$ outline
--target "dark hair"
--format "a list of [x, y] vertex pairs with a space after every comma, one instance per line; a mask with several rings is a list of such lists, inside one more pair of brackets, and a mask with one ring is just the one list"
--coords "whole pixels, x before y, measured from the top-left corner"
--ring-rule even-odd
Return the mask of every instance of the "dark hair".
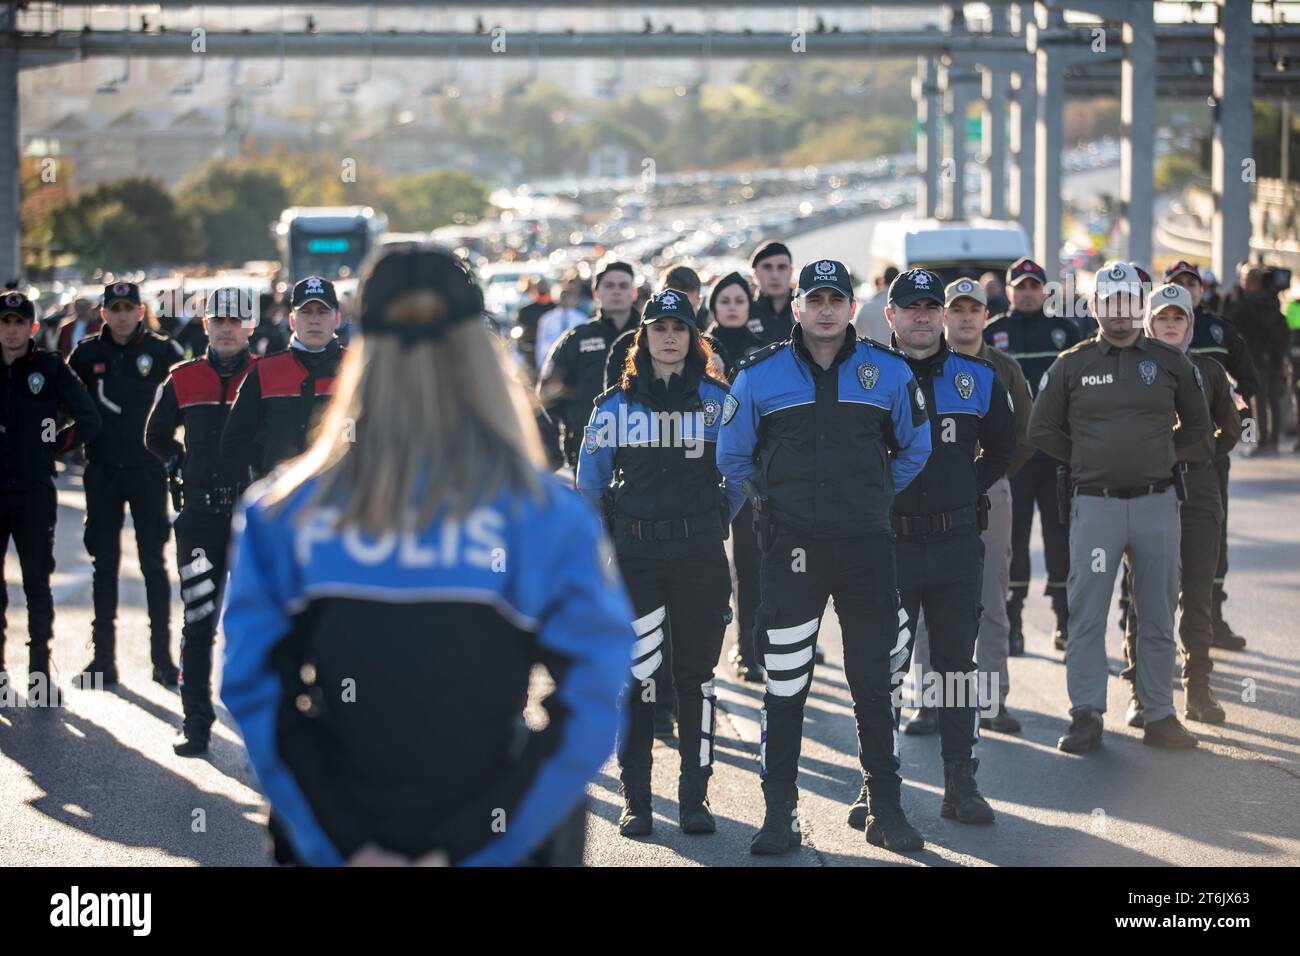
[[[637, 377], [650, 369], [650, 360], [648, 344], [647, 325], [643, 324], [637, 329], [631, 346], [627, 352], [618, 387], [627, 394], [635, 387]], [[685, 361], [685, 365], [697, 371], [702, 378], [710, 377], [710, 365], [713, 349], [695, 327], [687, 325], [692, 339]]]
[[676, 266], [669, 270], [664, 279], [663, 284], [664, 289], [670, 289], [684, 293], [697, 293], [701, 291], [702, 285], [699, 275], [695, 270], [687, 266]]

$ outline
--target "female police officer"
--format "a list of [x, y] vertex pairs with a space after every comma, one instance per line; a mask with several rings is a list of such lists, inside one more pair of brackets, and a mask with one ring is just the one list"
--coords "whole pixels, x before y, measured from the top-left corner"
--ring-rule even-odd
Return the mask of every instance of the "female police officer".
[[[683, 293], [667, 289], [650, 299], [619, 384], [599, 396], [585, 433], [577, 477], [578, 489], [595, 503], [605, 499], [618, 560], [636, 612], [628, 691], [629, 725], [619, 750], [624, 808], [618, 826], [625, 837], [652, 833], [651, 760], [654, 701], [658, 684], [664, 679], [664, 633], [669, 623], [673, 641], [672, 678], [678, 698], [680, 755], [679, 820], [684, 833], [712, 833], [716, 827], [706, 800], [713, 753], [713, 667], [720, 654], [730, 593], [730, 576], [723, 545], [727, 511], [714, 452], [727, 387], [707, 375], [710, 354], [696, 327], [696, 313]], [[727, 496], [739, 504], [740, 492], [728, 489]]]
[[[442, 853], [453, 865], [535, 863], [537, 850], [564, 822], [578, 825], [584, 786], [614, 746], [618, 697], [632, 640], [627, 624], [632, 616], [595, 517], [585, 503], [544, 472], [541, 448], [522, 399], [513, 391], [500, 354], [480, 321], [482, 296], [463, 263], [439, 247], [413, 244], [390, 249], [369, 266], [360, 289], [360, 342], [350, 352], [316, 438], [305, 453], [248, 492], [236, 521], [234, 557], [224, 622], [227, 644], [222, 696], [243, 733], [252, 764], [297, 860], [310, 864], [419, 859]], [[556, 682], [543, 732], [529, 732], [520, 716], [533, 663], [545, 663]]]

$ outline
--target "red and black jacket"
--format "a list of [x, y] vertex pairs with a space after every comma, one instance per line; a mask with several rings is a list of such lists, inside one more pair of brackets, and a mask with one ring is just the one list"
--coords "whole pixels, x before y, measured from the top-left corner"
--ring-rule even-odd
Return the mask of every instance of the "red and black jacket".
[[[12, 491], [53, 484], [54, 456], [82, 441], [95, 439], [102, 427], [101, 416], [85, 387], [56, 353], [36, 348], [30, 341], [27, 350], [8, 366], [0, 361], [0, 490]], [[70, 416], [75, 422], [58, 429], [58, 422]]]
[[305, 451], [309, 429], [333, 393], [339, 365], [345, 352], [337, 337], [321, 353], [292, 348], [261, 359], [244, 380], [227, 420], [221, 441], [221, 455], [259, 477], [270, 473], [278, 464]]
[[[211, 489], [236, 487], [249, 481], [248, 468], [243, 463], [221, 455], [222, 434], [232, 406], [241, 384], [258, 360], [245, 349], [226, 373], [207, 356], [175, 366], [162, 388], [146, 424], [145, 443], [148, 450], [165, 462], [183, 454], [182, 475], [186, 489]], [[185, 427], [185, 441], [183, 445], [175, 439], [178, 426]]]

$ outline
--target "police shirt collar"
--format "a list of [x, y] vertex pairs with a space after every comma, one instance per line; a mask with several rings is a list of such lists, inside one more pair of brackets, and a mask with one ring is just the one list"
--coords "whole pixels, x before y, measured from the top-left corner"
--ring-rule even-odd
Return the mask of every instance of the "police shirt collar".
[[143, 319], [138, 322], [135, 330], [125, 343], [119, 346], [113, 337], [111, 329], [107, 321], [103, 322], [99, 333], [101, 340], [114, 347], [119, 348], [127, 348], [137, 343], [143, 336], [145, 325]]
[[[850, 322], [845, 331], [845, 340], [831, 362], [833, 368], [854, 352], [857, 344], [856, 330]], [[822, 370], [813, 359], [803, 343], [803, 333], [802, 326], [796, 322], [791, 333], [792, 346], [797, 354], [809, 364]]]
[[1097, 335], [1098, 347], [1103, 355], [1109, 355], [1112, 351], [1116, 351], [1122, 348], [1137, 348], [1144, 351], [1149, 351], [1151, 347], [1150, 341], [1143, 332], [1139, 332], [1138, 337], [1132, 345], [1125, 347], [1116, 346], [1104, 337], [1099, 331]]
[[614, 320], [605, 313], [603, 309], [597, 311], [595, 318], [596, 321], [604, 324], [614, 331], [619, 335], [636, 328], [640, 323], [640, 316], [635, 307], [632, 307], [629, 311], [628, 318], [622, 327], [618, 327]]
[[[921, 367], [928, 369], [933, 376], [937, 377], [942, 375], [947, 357], [953, 353], [948, 345], [945, 334], [941, 332], [939, 348], [933, 355], [920, 359], [915, 359], [905, 355], [906, 361], [910, 364], [915, 363]], [[891, 333], [891, 345], [895, 350], [903, 352], [898, 343], [896, 334]]]

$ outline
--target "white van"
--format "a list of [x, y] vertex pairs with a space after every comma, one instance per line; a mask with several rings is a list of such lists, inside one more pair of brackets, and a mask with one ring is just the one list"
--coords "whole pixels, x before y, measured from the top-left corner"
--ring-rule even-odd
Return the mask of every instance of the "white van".
[[939, 273], [946, 283], [961, 277], [977, 278], [987, 270], [1003, 275], [1008, 267], [1019, 258], [1032, 255], [1030, 240], [1022, 226], [1014, 221], [975, 219], [964, 221], [945, 221], [933, 219], [903, 219], [880, 222], [874, 225], [871, 242], [871, 254], [874, 271], [879, 272], [891, 264], [903, 271], [916, 267], [923, 267]]

